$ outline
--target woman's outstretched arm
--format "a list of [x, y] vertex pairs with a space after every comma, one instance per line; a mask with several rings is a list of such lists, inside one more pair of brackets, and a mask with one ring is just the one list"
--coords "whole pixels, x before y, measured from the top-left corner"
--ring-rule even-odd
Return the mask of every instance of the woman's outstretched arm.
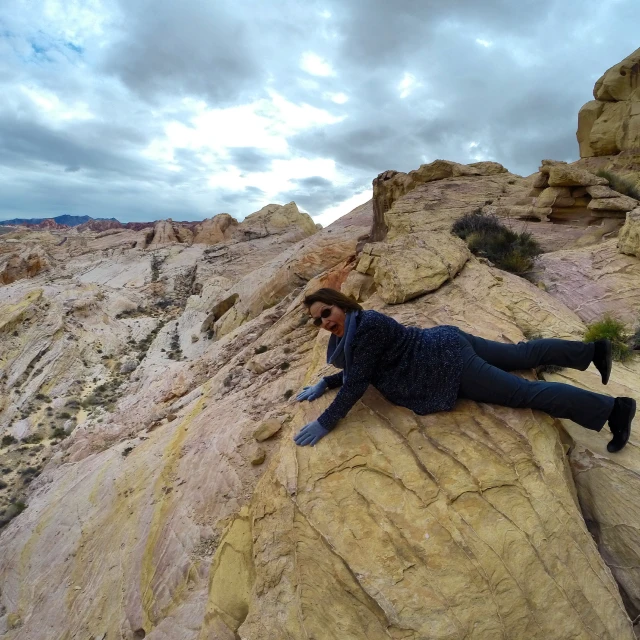
[[360, 328], [362, 332], [357, 338], [353, 351], [352, 365], [340, 390], [330, 405], [321, 415], [318, 420], [321, 426], [329, 431], [333, 429], [339, 420], [345, 417], [354, 404], [361, 398], [371, 381], [386, 344], [385, 335], [385, 325], [377, 317], [374, 321]]
[[324, 381], [325, 380], [329, 389], [337, 388], [343, 384], [343, 373], [341, 370], [340, 372], [324, 377]]

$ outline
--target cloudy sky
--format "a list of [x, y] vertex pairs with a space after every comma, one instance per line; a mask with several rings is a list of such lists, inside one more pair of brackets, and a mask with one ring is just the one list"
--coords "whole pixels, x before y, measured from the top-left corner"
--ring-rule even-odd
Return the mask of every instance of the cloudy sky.
[[269, 203], [293, 201], [325, 225], [370, 197], [372, 178], [386, 169], [408, 171], [440, 157], [464, 163], [494, 159], [521, 176], [534, 172], [543, 158], [573, 161], [579, 156], [575, 135], [578, 109], [592, 97], [593, 84], [604, 71], [639, 47], [640, 5], [637, 0], [275, 0], [2, 0], [0, 7], [0, 218], [57, 216], [64, 213], [131, 220], [199, 220], [225, 211], [239, 219]]

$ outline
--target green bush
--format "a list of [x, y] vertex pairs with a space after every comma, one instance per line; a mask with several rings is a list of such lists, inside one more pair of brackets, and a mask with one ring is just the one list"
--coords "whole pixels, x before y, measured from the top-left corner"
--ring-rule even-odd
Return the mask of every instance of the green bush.
[[479, 209], [458, 219], [453, 225], [451, 231], [456, 235], [466, 241], [472, 253], [490, 260], [497, 267], [513, 273], [519, 274], [529, 271], [533, 266], [533, 261], [542, 251], [537, 241], [527, 232], [517, 233], [504, 226], [496, 216], [483, 214]]
[[20, 501], [13, 501], [7, 508], [0, 517], [0, 529], [7, 525], [10, 521], [22, 512], [27, 506], [24, 502]]
[[20, 471], [21, 475], [39, 475], [39, 469], [30, 466]]
[[36, 444], [42, 441], [43, 437], [39, 433], [34, 433], [24, 438], [22, 438], [22, 442], [28, 444]]
[[2, 441], [1, 442], [3, 447], [8, 446], [9, 446], [16, 443], [17, 442], [16, 438], [11, 435], [6, 435], [2, 437]]
[[620, 175], [607, 170], [599, 170], [595, 174], [606, 179], [613, 190], [636, 199], [640, 201], [640, 188], [631, 180]]
[[630, 346], [632, 350], [639, 350], [640, 348], [640, 326], [639, 326], [631, 337], [629, 343], [630, 341]]
[[62, 439], [67, 438], [68, 434], [63, 428], [57, 427], [53, 430], [53, 431], [51, 435], [52, 438], [58, 439]]
[[623, 362], [629, 359], [632, 355], [632, 350], [629, 343], [632, 338], [628, 333], [626, 326], [624, 323], [614, 318], [607, 313], [601, 320], [588, 325], [587, 330], [584, 336], [584, 342], [592, 342], [599, 339], [608, 338], [612, 344], [612, 349], [613, 359], [619, 361]]

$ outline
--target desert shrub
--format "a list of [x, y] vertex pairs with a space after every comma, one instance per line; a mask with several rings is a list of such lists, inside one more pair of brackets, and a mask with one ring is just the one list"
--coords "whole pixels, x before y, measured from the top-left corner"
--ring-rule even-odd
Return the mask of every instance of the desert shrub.
[[105, 402], [103, 398], [99, 395], [91, 394], [83, 400], [81, 404], [84, 409], [88, 409], [95, 406], [103, 405]]
[[289, 389], [284, 392], [284, 398], [288, 400], [293, 394], [293, 390]]
[[527, 232], [517, 233], [504, 226], [496, 216], [483, 214], [480, 209], [456, 220], [451, 229], [452, 233], [465, 240], [473, 253], [489, 260], [499, 268], [514, 273], [520, 274], [532, 269], [534, 259], [541, 253], [541, 249], [537, 241]]
[[11, 435], [6, 435], [2, 437], [2, 441], [1, 442], [3, 447], [8, 446], [9, 446], [16, 443], [17, 442], [16, 438]]
[[0, 490], [6, 488], [8, 486], [7, 483], [2, 480], [0, 480]]
[[595, 174], [606, 179], [613, 190], [636, 199], [640, 201], [640, 188], [631, 180], [620, 175], [607, 170], [599, 170]]
[[20, 471], [21, 475], [39, 475], [39, 469], [30, 466]]
[[285, 362], [287, 361], [280, 363], [280, 369], [284, 371], [288, 369], [289, 369], [290, 365], [289, 362]]
[[151, 257], [151, 281], [154, 282], [158, 281], [160, 273], [160, 268], [165, 259], [156, 253], [153, 253]]
[[141, 305], [136, 308], [132, 309], [127, 309], [120, 312], [115, 315], [115, 319], [127, 318], [139, 316], [144, 315], [145, 311]]
[[255, 354], [260, 354], [266, 352], [268, 349], [269, 348], [265, 345], [261, 345], [255, 349]]
[[8, 524], [11, 520], [22, 512], [26, 507], [25, 502], [18, 501], [9, 505], [0, 518], [0, 529]]
[[127, 456], [130, 454], [133, 449], [133, 447], [129, 446], [122, 451], [122, 456], [126, 457]]
[[599, 339], [608, 338], [612, 344], [612, 351], [613, 359], [623, 362], [629, 359], [633, 353], [629, 343], [633, 337], [629, 334], [626, 325], [622, 322], [607, 313], [602, 319], [588, 325], [584, 337], [584, 342], [592, 342]]
[[53, 430], [53, 431], [51, 435], [52, 438], [58, 439], [62, 439], [67, 438], [68, 434], [63, 428], [57, 427]]
[[42, 441], [42, 435], [41, 435], [37, 433], [34, 433], [29, 435], [21, 440], [23, 443], [30, 444], [36, 444]]
[[71, 414], [65, 411], [57, 414], [57, 417], [63, 419], [67, 419], [71, 418]]

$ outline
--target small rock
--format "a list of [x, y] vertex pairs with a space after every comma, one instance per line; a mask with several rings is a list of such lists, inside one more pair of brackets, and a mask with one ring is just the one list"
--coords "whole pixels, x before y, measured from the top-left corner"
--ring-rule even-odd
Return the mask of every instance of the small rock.
[[134, 360], [127, 360], [127, 361], [123, 363], [120, 367], [120, 373], [131, 373], [138, 365], [138, 363]]
[[262, 447], [258, 447], [252, 452], [251, 463], [252, 465], [257, 466], [263, 463], [266, 457], [266, 452]]
[[194, 343], [199, 341], [199, 337], [196, 335], [192, 334], [191, 337], [191, 342]]
[[259, 442], [263, 441], [271, 437], [277, 433], [282, 427], [282, 422], [276, 418], [272, 418], [262, 422], [254, 432], [253, 437]]
[[177, 415], [173, 413], [171, 413], [166, 416], [167, 420], [167, 422], [171, 422], [175, 420], [177, 417]]

